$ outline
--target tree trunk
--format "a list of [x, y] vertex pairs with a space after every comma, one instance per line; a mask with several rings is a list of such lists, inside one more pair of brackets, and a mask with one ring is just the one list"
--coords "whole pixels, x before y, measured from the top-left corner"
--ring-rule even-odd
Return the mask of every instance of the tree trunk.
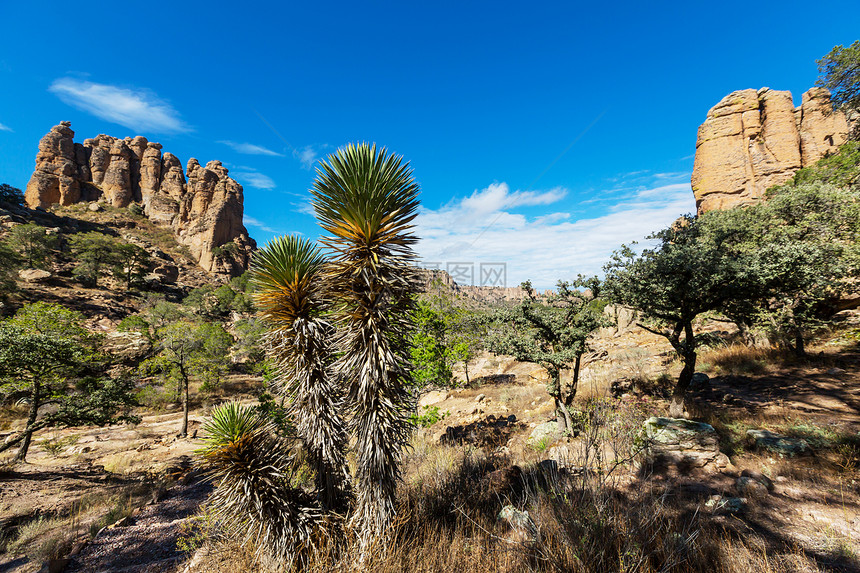
[[26, 456], [32, 439], [33, 427], [36, 421], [41, 398], [41, 386], [38, 378], [33, 378], [33, 389], [31, 395], [31, 403], [27, 420], [24, 432], [24, 436], [19, 450], [15, 457], [15, 461], [25, 461]]
[[796, 322], [795, 324], [794, 334], [795, 340], [794, 351], [797, 358], [802, 358], [806, 356], [805, 345], [802, 328]]
[[186, 437], [188, 428], [189, 404], [189, 381], [186, 376], [183, 383], [184, 387], [183, 402], [183, 421], [182, 428], [180, 432], [180, 437]]
[[692, 329], [692, 323], [690, 322], [684, 325], [685, 335], [685, 339], [683, 347], [684, 366], [681, 372], [677, 383], [674, 389], [670, 404], [669, 415], [675, 418], [680, 418], [684, 416], [684, 412], [685, 394], [695, 372], [696, 360], [697, 356], [695, 351], [696, 345]]
[[468, 359], [464, 360], [464, 369], [465, 373], [466, 385], [468, 388], [470, 385], [470, 381], [468, 367]]

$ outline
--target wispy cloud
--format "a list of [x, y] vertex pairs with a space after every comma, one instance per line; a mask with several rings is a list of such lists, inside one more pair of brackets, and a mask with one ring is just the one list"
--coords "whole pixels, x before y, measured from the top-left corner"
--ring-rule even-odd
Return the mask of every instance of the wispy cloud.
[[246, 213], [243, 217], [243, 221], [245, 225], [254, 227], [266, 232], [275, 233], [279, 232], [265, 223], [253, 217], [249, 216]]
[[0, 123], [0, 131], [4, 131], [13, 132], [13, 130], [9, 127], [5, 125], [2, 123]]
[[231, 173], [241, 184], [254, 188], [268, 190], [275, 189], [277, 186], [274, 180], [270, 177], [257, 171], [245, 170], [242, 170]]
[[293, 149], [293, 156], [301, 162], [304, 168], [310, 170], [319, 159], [319, 152], [329, 147], [328, 145], [315, 146], [313, 145], [308, 145], [302, 148]]
[[505, 183], [497, 183], [436, 210], [421, 209], [417, 222], [416, 235], [420, 237], [417, 250], [422, 260], [433, 262], [473, 262], [477, 267], [482, 262], [505, 262], [507, 266], [507, 282], [510, 287], [530, 278], [537, 288], [551, 288], [558, 279], [570, 279], [579, 274], [599, 274], [612, 252], [622, 244], [641, 240], [652, 232], [668, 226], [681, 215], [696, 210], [689, 183], [653, 186], [630, 192], [603, 215], [577, 220], [567, 213], [552, 212], [532, 217], [517, 212], [517, 207], [532, 205], [547, 205], [564, 196], [563, 189], [544, 192], [511, 192]]
[[259, 145], [243, 142], [236, 142], [228, 140], [222, 140], [217, 142], [229, 146], [237, 152], [242, 154], [272, 156], [283, 157], [283, 154]]
[[180, 118], [179, 113], [168, 103], [157, 96], [149, 90], [142, 88], [125, 88], [106, 84], [102, 84], [66, 77], [57, 79], [51, 84], [49, 91], [56, 95], [65, 103], [102, 119], [139, 131], [170, 133], [189, 131], [190, 129]]

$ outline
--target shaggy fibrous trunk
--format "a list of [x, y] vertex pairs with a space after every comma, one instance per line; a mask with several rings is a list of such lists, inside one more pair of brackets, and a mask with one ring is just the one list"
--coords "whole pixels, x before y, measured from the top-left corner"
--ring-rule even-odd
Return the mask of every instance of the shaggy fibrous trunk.
[[328, 341], [332, 327], [323, 320], [314, 318], [299, 318], [293, 323], [292, 328], [274, 331], [267, 337], [267, 343], [273, 356], [278, 357], [279, 374], [276, 379], [281, 395], [289, 397], [291, 401], [288, 410], [296, 425], [297, 434], [304, 440], [310, 462], [315, 471], [315, 485], [321, 506], [326, 509], [340, 510], [345, 508], [349, 479], [345, 456], [346, 432], [342, 413], [345, 407], [341, 391], [331, 379], [327, 370], [327, 360], [331, 353]]
[[15, 457], [15, 461], [25, 461], [26, 456], [31, 442], [33, 430], [38, 414], [38, 410], [41, 399], [41, 385], [38, 379], [33, 379], [33, 387], [30, 398], [30, 406], [27, 420], [22, 440], [21, 445]]

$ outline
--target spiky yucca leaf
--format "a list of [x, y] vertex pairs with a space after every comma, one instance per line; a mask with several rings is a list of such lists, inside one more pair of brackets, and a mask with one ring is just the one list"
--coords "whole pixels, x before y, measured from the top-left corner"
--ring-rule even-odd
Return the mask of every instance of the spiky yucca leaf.
[[330, 378], [327, 369], [331, 353], [329, 341], [334, 330], [324, 318], [327, 308], [320, 291], [321, 270], [325, 261], [317, 248], [309, 241], [297, 237], [287, 236], [276, 239], [255, 254], [251, 268], [251, 281], [255, 288], [255, 300], [270, 330], [264, 340], [269, 354], [276, 364], [275, 390], [290, 401], [289, 409], [299, 435], [305, 442], [315, 473], [317, 492], [324, 507], [331, 509], [341, 508], [345, 504], [349, 478], [345, 459], [346, 431], [342, 414], [342, 394]]
[[288, 471], [292, 464], [291, 456], [286, 444], [275, 435], [273, 426], [250, 408], [236, 403], [228, 403], [214, 409], [211, 418], [202, 426], [205, 436], [204, 447], [197, 452], [216, 488], [209, 501], [216, 518], [224, 524], [226, 530], [278, 558], [291, 560], [301, 555], [301, 551], [310, 542], [315, 526], [320, 521], [320, 513], [311, 500], [300, 490], [290, 487]]
[[325, 267], [328, 293], [334, 298], [338, 329], [337, 348], [340, 356], [335, 365], [337, 376], [346, 382], [358, 457], [355, 512], [351, 520], [365, 549], [376, 536], [384, 533], [393, 515], [395, 490], [399, 479], [401, 452], [412, 428], [407, 421], [412, 399], [404, 387], [409, 378], [408, 345], [414, 276], [409, 265], [415, 258], [411, 248], [416, 240], [411, 231], [418, 205], [418, 189], [408, 165], [399, 157], [367, 144], [351, 144], [322, 161], [312, 190], [315, 210], [320, 224], [330, 234], [321, 241], [334, 252], [333, 260]]

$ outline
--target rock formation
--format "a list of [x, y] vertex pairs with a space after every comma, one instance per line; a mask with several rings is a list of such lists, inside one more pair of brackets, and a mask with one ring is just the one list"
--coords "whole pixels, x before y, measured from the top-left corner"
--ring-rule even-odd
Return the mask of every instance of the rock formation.
[[61, 122], [41, 139], [36, 160], [36, 168], [26, 188], [25, 198], [31, 208], [46, 208], [53, 204], [69, 205], [83, 201], [101, 201], [116, 207], [127, 207], [133, 203], [141, 205], [147, 217], [155, 223], [171, 227], [180, 243], [187, 246], [197, 263], [207, 271], [235, 275], [247, 269], [251, 252], [257, 246], [243, 225], [243, 187], [228, 175], [220, 161], [211, 161], [203, 168], [195, 158], [190, 159], [185, 170], [175, 155], [161, 152], [162, 146], [141, 136], [121, 139], [103, 135], [74, 144], [74, 135], [69, 122]]
[[803, 94], [801, 106], [794, 108], [791, 92], [763, 88], [735, 91], [728, 95], [709, 111], [705, 122], [699, 127], [692, 183], [699, 213], [753, 202], [763, 197], [767, 188], [787, 182], [799, 169], [813, 164], [824, 156], [834, 152], [847, 140], [849, 129], [844, 113], [833, 109], [828, 91], [823, 88], [812, 88]]

